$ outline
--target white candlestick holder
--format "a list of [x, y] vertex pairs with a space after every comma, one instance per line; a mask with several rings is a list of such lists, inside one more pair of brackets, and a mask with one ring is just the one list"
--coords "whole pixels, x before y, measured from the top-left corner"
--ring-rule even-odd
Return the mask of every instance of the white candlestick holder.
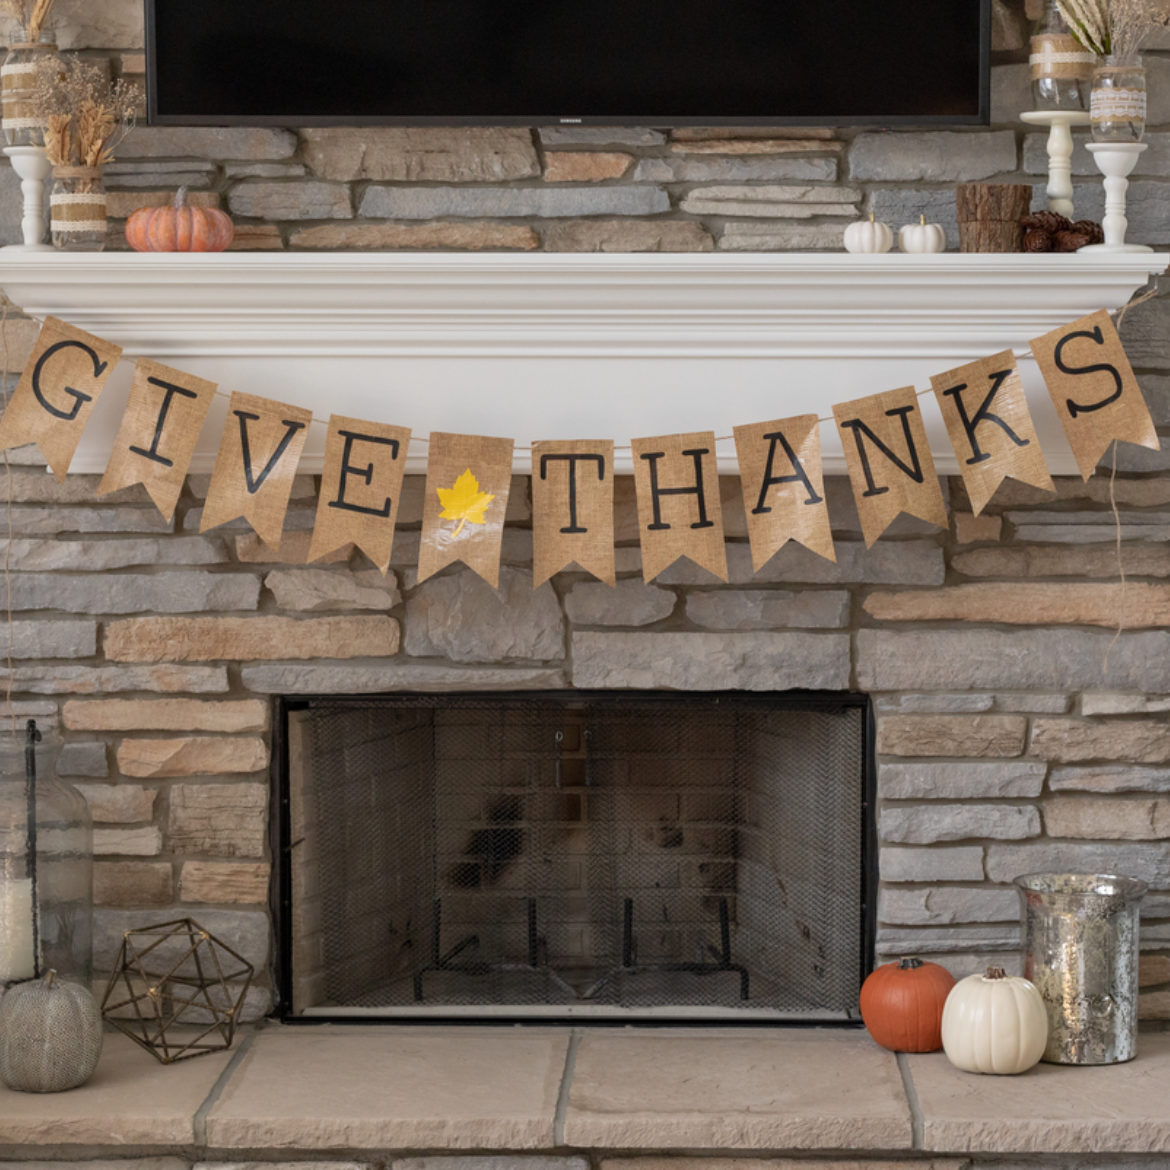
[[1125, 239], [1128, 223], [1126, 216], [1126, 195], [1128, 187], [1128, 176], [1133, 170], [1142, 152], [1146, 150], [1148, 144], [1139, 142], [1098, 142], [1088, 144], [1087, 148], [1093, 155], [1095, 163], [1103, 175], [1106, 198], [1105, 214], [1102, 223], [1105, 240], [1104, 244], [1090, 245], [1080, 248], [1078, 252], [1149, 252], [1153, 249], [1144, 245], [1126, 244]]
[[1089, 125], [1090, 112], [1079, 110], [1038, 110], [1025, 112], [1020, 115], [1021, 121], [1031, 125], [1049, 126], [1050, 130], [1047, 142], [1048, 163], [1047, 206], [1048, 210], [1072, 219], [1074, 210], [1071, 171], [1071, 160], [1074, 144], [1071, 132], [1071, 126]]
[[4, 153], [10, 158], [14, 170], [21, 180], [21, 188], [24, 201], [23, 207], [22, 228], [23, 243], [6, 246], [0, 250], [8, 252], [52, 251], [52, 246], [44, 242], [46, 232], [45, 199], [44, 185], [52, 170], [43, 147], [33, 146], [9, 146], [4, 148]]

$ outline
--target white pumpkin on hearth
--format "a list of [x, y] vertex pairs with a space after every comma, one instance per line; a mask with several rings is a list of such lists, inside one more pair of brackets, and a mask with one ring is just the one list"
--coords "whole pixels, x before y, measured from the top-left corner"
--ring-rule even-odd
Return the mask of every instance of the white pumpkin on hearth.
[[941, 1024], [943, 1049], [953, 1065], [967, 1072], [1011, 1075], [1026, 1072], [1039, 1062], [1047, 1043], [1048, 1023], [1046, 1007], [1038, 989], [1028, 979], [1007, 975], [1002, 968], [989, 967], [984, 975], [975, 974], [960, 980], [951, 991], [944, 1005]]

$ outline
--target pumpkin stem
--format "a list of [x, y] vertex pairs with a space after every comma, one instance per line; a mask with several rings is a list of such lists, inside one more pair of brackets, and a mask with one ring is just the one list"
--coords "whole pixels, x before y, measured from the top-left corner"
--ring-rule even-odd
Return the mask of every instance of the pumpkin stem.
[[876, 213], [871, 210], [869, 218], [871, 223], [875, 221]]
[[54, 982], [57, 973], [55, 969], [49, 969], [45, 976], [44, 983], [47, 988], [51, 988]]
[[991, 966], [987, 968], [985, 978], [988, 980], [1002, 980], [1008, 978], [1004, 968], [995, 966]]
[[920, 225], [925, 226], [926, 222], [925, 218], [925, 214], [920, 214]]
[[919, 968], [923, 966], [922, 960], [916, 957], [904, 957], [899, 962], [898, 969], [902, 970]]
[[173, 204], [174, 209], [181, 209], [185, 206], [188, 190], [187, 186], [181, 186], [178, 190], [174, 199]]

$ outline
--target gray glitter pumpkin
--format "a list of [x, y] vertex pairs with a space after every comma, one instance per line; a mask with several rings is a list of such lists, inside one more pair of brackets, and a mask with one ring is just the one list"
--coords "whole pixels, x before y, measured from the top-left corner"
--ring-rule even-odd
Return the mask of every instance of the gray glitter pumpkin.
[[0, 1078], [10, 1089], [28, 1092], [54, 1092], [68, 1090], [84, 1084], [94, 1072], [101, 1052], [103, 1035], [100, 1011], [92, 995], [83, 986], [55, 980], [56, 971], [50, 971], [44, 979], [17, 984], [9, 988], [0, 1000]]

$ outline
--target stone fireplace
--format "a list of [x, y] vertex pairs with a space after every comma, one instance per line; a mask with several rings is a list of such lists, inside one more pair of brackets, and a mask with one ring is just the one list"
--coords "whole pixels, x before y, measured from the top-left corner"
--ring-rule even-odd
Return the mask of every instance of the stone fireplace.
[[568, 691], [524, 694], [401, 695], [361, 700], [310, 699], [280, 706], [287, 731], [288, 824], [279, 826], [283, 857], [277, 936], [290, 963], [279, 982], [292, 1017], [651, 1018], [841, 1021], [856, 1017], [857, 991], [872, 949], [874, 841], [866, 703], [855, 695]]

